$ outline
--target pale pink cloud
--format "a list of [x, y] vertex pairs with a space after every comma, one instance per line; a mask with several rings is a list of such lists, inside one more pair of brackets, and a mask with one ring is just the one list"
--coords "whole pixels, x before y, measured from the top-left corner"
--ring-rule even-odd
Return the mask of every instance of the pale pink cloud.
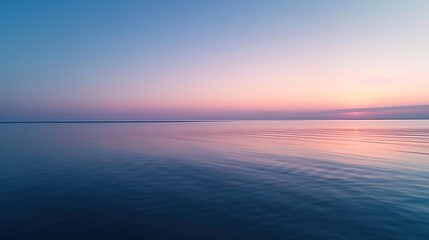
[[399, 78], [385, 77], [372, 77], [374, 78], [370, 78], [362, 79], [360, 82], [361, 84], [366, 85], [389, 85], [397, 83], [399, 80]]

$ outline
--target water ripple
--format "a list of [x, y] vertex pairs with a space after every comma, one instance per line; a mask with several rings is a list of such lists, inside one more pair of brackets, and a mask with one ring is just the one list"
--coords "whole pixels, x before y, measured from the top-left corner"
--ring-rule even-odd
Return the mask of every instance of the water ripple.
[[343, 121], [309, 121], [260, 122], [143, 124], [68, 124], [20, 126], [16, 125], [0, 126], [1, 161], [0, 168], [0, 231], [2, 239], [423, 239], [429, 238], [429, 122], [421, 121]]

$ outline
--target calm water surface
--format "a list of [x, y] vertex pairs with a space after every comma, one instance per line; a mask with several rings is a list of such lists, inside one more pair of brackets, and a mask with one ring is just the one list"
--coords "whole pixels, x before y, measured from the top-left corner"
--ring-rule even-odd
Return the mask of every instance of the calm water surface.
[[398, 239], [429, 240], [429, 121], [242, 121], [236, 122], [93, 124], [0, 124], [0, 239], [248, 239]]

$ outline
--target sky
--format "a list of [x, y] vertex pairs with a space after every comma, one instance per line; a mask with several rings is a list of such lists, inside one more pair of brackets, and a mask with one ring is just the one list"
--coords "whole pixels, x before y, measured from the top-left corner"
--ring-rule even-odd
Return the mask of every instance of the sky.
[[400, 118], [428, 116], [429, 106], [429, 0], [300, 0], [292, 1], [212, 0], [100, 1], [84, 0], [80, 1], [2, 0], [0, 6], [0, 120], [119, 119], [209, 119], [244, 118], [248, 119], [295, 118], [326, 118], [326, 113], [338, 118], [386, 118], [394, 116]]

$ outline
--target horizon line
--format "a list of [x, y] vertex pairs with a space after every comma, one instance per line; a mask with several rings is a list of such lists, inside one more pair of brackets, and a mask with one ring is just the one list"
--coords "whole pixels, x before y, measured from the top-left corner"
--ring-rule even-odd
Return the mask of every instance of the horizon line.
[[303, 112], [297, 111], [239, 111], [218, 113], [214, 112], [210, 114], [191, 114], [174, 117], [174, 114], [169, 116], [136, 116], [128, 119], [125, 117], [116, 117], [112, 116], [108, 117], [87, 116], [79, 119], [78, 116], [72, 117], [73, 116], [60, 118], [53, 116], [44, 119], [37, 117], [29, 118], [30, 120], [12, 118], [0, 120], [0, 123], [168, 123], [201, 122], [239, 121], [264, 120], [356, 120], [422, 120], [429, 119], [429, 105], [409, 105], [407, 106], [397, 106], [375, 107], [360, 108], [338, 109], [319, 111], [305, 111]]
[[80, 123], [84, 124], [89, 123], [203, 123], [226, 122], [249, 121], [393, 121], [398, 120], [403, 121], [414, 120], [423, 120], [421, 121], [429, 120], [429, 118], [385, 118], [351, 119], [343, 119], [339, 118], [327, 119], [319, 118], [315, 119], [301, 118], [301, 119], [298, 118], [294, 119], [235, 119], [213, 120], [61, 120], [25, 121], [0, 121], [0, 124], [52, 124], [75, 123]]

